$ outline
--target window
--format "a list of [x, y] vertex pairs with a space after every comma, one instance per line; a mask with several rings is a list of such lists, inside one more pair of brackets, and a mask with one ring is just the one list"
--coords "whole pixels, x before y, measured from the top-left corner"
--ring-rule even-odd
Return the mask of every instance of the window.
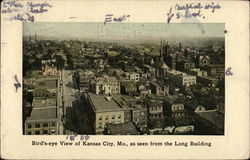
[[112, 119], [115, 119], [115, 115], [112, 115]]
[[48, 125], [49, 124], [45, 123], [44, 122], [43, 127], [48, 127]]
[[48, 130], [43, 130], [43, 134], [48, 134]]
[[28, 124], [28, 128], [32, 128], [32, 125], [30, 124]]
[[31, 135], [31, 131], [30, 131], [26, 134]]
[[55, 123], [52, 123], [52, 126], [55, 126]]
[[35, 135], [39, 135], [40, 133], [40, 131], [35, 131]]
[[37, 128], [40, 128], [40, 124], [35, 124], [36, 129]]
[[121, 115], [118, 115], [118, 119], [122, 118], [121, 117]]
[[102, 123], [98, 123], [98, 128], [102, 128]]
[[102, 120], [102, 116], [101, 117], [100, 115], [99, 120]]

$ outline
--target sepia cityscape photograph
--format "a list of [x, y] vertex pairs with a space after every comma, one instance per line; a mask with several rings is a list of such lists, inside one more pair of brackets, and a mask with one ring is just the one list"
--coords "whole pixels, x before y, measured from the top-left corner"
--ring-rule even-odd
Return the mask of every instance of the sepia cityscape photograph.
[[22, 117], [24, 135], [109, 135], [224, 135], [225, 107], [225, 23], [109, 23], [105, 24], [100, 22], [93, 23], [79, 22], [23, 22], [23, 90]]

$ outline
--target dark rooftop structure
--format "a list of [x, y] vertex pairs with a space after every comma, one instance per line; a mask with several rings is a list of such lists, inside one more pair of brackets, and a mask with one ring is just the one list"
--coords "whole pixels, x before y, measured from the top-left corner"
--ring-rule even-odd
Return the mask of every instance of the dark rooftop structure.
[[39, 80], [38, 80], [35, 85], [35, 88], [38, 89], [56, 89], [57, 87], [57, 83], [58, 79], [56, 78], [47, 78]]
[[221, 129], [225, 128], [224, 127], [224, 115], [216, 110], [207, 110], [209, 111], [204, 111], [196, 112], [198, 115], [207, 120], [211, 122], [216, 126]]
[[107, 128], [108, 134], [113, 135], [137, 135], [139, 134], [137, 130], [136, 129], [135, 125], [131, 122], [127, 122], [129, 123], [117, 124], [107, 124]]

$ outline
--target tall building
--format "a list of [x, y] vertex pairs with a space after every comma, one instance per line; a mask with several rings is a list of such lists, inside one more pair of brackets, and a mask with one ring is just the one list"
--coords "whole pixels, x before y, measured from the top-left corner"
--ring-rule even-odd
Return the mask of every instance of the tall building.
[[102, 95], [98, 95], [90, 93], [88, 93], [87, 96], [87, 104], [89, 104], [88, 108], [89, 107], [91, 112], [89, 113], [92, 118], [90, 124], [93, 128], [94, 129], [96, 134], [103, 134], [103, 132], [107, 124], [115, 124], [124, 123], [124, 108], [122, 108], [111, 98], [113, 97], [109, 97]]
[[34, 101], [31, 113], [27, 118], [25, 122], [24, 129], [25, 130], [24, 134], [29, 135], [55, 135], [59, 134], [59, 126], [60, 118], [58, 115], [58, 108], [54, 99], [40, 99]]
[[57, 78], [43, 78], [45, 79], [40, 79], [36, 82], [35, 87], [33, 93], [34, 97], [32, 105], [32, 107], [27, 109], [31, 110], [31, 112], [27, 117], [24, 123], [24, 134], [33, 135], [40, 135], [44, 134], [48, 135], [52, 134], [59, 134], [59, 124], [60, 120], [59, 111], [59, 103], [58, 90], [59, 82]]

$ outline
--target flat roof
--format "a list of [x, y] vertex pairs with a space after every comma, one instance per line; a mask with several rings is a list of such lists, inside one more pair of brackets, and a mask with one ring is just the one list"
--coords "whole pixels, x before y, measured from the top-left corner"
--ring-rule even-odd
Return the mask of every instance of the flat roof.
[[32, 122], [33, 121], [55, 121], [57, 118], [57, 108], [55, 107], [51, 108], [47, 108], [39, 109], [34, 108], [31, 113], [29, 117], [27, 117], [26, 121]]
[[56, 106], [56, 103], [57, 99], [53, 98], [49, 98], [51, 99], [34, 99], [33, 103], [33, 107], [36, 108], [43, 108]]
[[96, 113], [97, 112], [114, 111], [123, 110], [113, 99], [112, 97], [110, 100], [107, 100], [106, 96], [107, 98], [108, 96], [101, 95], [97, 95], [92, 93], [88, 93], [89, 98], [92, 103], [92, 106]]
[[35, 86], [35, 89], [56, 89], [57, 87], [57, 80], [59, 79], [55, 78], [47, 78], [43, 79], [39, 79], [36, 83]]
[[129, 135], [127, 134], [132, 135], [138, 135], [138, 133], [135, 126], [132, 122], [127, 122], [129, 123], [117, 124], [107, 124], [107, 128], [111, 135]]

